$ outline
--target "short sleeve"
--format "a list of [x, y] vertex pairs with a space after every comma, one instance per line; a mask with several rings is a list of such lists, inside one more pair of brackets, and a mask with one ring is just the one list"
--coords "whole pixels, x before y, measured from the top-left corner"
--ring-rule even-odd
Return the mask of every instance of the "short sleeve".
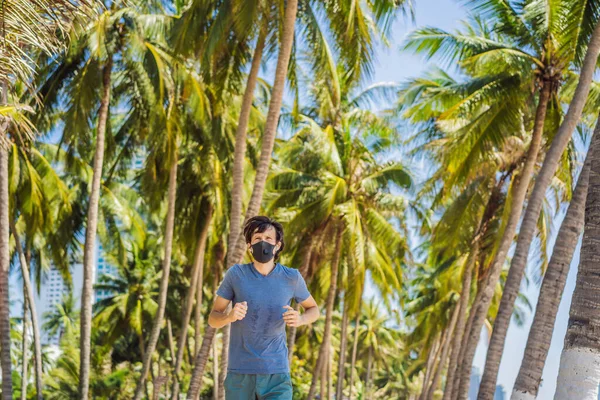
[[224, 276], [223, 280], [217, 290], [217, 295], [227, 300], [232, 301], [234, 297], [233, 283], [234, 267], [228, 269]]
[[294, 298], [297, 303], [301, 303], [306, 300], [310, 297], [310, 293], [309, 292], [305, 281], [301, 274], [300, 275], [299, 270], [297, 274], [297, 279], [294, 292]]

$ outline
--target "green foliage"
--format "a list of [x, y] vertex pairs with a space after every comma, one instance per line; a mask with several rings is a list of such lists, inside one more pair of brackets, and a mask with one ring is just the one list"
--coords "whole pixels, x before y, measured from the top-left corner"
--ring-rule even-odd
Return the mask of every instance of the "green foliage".
[[[412, 15], [412, 2], [399, 0], [333, 1], [300, 0], [287, 82], [290, 104], [284, 104], [261, 210], [284, 224], [286, 245], [281, 262], [302, 271], [319, 306], [324, 307], [331, 282], [335, 235], [342, 231], [337, 294], [335, 298], [330, 352], [332, 381], [337, 382], [338, 360], [345, 358], [344, 393], [359, 398], [412, 398], [420, 393], [428, 359], [447, 330], [461, 296], [473, 296], [488, 271], [505, 228], [514, 189], [530, 144], [541, 88], [551, 89], [543, 134], [542, 153], [550, 146], [578, 80], [578, 69], [600, 10], [598, 1], [536, 0], [532, 1], [468, 0], [471, 17], [455, 33], [432, 27], [417, 28], [402, 46], [439, 64], [406, 82], [371, 82], [377, 46], [389, 44], [392, 24], [399, 15]], [[94, 304], [90, 390], [95, 399], [131, 399], [156, 312], [165, 240], [166, 194], [170, 165], [178, 163], [174, 241], [165, 319], [152, 360], [151, 379], [145, 393], [165, 397], [172, 386], [174, 355], [180, 333], [188, 334], [183, 359], [181, 389], [187, 390], [206, 321], [225, 267], [231, 202], [235, 141], [249, 65], [260, 36], [265, 38], [263, 65], [250, 111], [241, 197], [245, 209], [252, 192], [271, 90], [270, 68], [280, 47], [285, 2], [259, 0], [113, 1], [101, 5], [78, 1], [79, 12], [71, 16], [72, 3], [37, 1], [28, 6], [12, 0], [1, 6], [6, 23], [5, 58], [0, 61], [0, 80], [9, 80], [8, 103], [0, 107], [1, 121], [11, 121], [6, 136], [9, 152], [9, 215], [23, 244], [39, 291], [49, 268], [58, 268], [69, 289], [58, 304], [43, 316], [43, 334], [60, 339], [60, 345], [44, 347], [44, 399], [77, 399], [79, 376], [79, 293], [74, 292], [70, 266], [81, 261], [104, 72], [110, 75], [110, 100], [100, 198], [98, 238], [115, 273], [100, 276], [94, 288], [111, 294]], [[564, 155], [540, 217], [535, 244], [540, 275], [547, 263], [553, 219], [570, 195], [580, 147], [575, 141]], [[291, 366], [295, 400], [307, 397], [325, 324], [322, 318], [310, 326], [299, 327]], [[22, 355], [23, 320], [13, 320], [11, 349], [15, 387], [34, 397], [32, 351]], [[182, 312], [192, 281], [192, 264], [203, 227], [208, 227], [199, 297], [193, 302], [200, 321], [183, 326]], [[595, 82], [585, 108], [578, 141], [586, 142], [597, 116], [600, 88]], [[218, 377], [213, 368], [220, 363], [211, 349], [202, 383], [201, 398], [212, 398]], [[522, 325], [532, 306], [520, 295], [513, 321]], [[503, 272], [486, 322], [493, 324], [506, 276]], [[460, 281], [469, 262], [474, 264], [473, 286], [462, 289]], [[29, 382], [22, 382], [16, 369], [29, 364]], [[341, 334], [344, 310], [349, 320], [345, 339]], [[223, 335], [216, 335], [216, 354], [222, 351]], [[16, 269], [17, 259], [12, 238], [11, 259]], [[142, 157], [142, 167], [132, 168], [132, 161]], [[23, 18], [39, 23], [18, 25]], [[342, 343], [347, 345], [347, 354], [339, 354]], [[350, 365], [354, 347], [357, 359]]]

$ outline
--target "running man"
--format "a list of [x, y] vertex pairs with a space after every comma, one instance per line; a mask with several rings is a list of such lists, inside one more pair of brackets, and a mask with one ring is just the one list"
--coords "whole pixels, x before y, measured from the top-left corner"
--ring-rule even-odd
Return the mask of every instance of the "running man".
[[[231, 324], [231, 330], [227, 376], [225, 382], [226, 400], [292, 400], [292, 387], [289, 368], [287, 343], [285, 326], [296, 327], [314, 322], [319, 316], [319, 310], [315, 301], [308, 291], [305, 281], [297, 269], [288, 268], [276, 262], [284, 247], [284, 236], [281, 224], [264, 216], [257, 216], [249, 219], [245, 224], [243, 232], [248, 250], [255, 262], [233, 265], [226, 273], [220, 286], [208, 322], [211, 327], [218, 328]], [[301, 314], [290, 306], [293, 299], [303, 307], [305, 313]], [[233, 308], [227, 313], [229, 303], [233, 302]]]

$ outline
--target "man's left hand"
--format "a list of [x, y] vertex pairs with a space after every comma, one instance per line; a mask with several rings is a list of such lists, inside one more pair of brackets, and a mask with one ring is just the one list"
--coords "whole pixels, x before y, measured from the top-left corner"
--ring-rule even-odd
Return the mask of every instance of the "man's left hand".
[[292, 327], [297, 327], [302, 325], [303, 324], [302, 317], [299, 312], [288, 305], [284, 306], [283, 308], [289, 310], [284, 313], [283, 314], [283, 318], [287, 326]]

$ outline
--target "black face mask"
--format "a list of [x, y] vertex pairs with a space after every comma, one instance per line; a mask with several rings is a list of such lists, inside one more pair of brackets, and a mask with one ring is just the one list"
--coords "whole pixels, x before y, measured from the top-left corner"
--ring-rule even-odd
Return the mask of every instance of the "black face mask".
[[273, 250], [276, 246], [265, 241], [261, 241], [256, 243], [251, 246], [252, 250], [252, 254], [255, 260], [261, 263], [266, 263], [275, 257], [274, 256]]

